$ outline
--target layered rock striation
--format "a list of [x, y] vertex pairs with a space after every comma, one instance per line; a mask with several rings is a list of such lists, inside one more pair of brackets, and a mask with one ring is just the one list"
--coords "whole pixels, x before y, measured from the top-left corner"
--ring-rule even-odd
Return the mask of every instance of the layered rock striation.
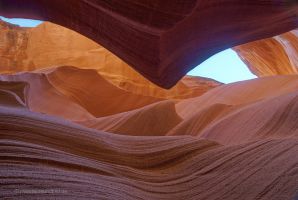
[[239, 56], [254, 74], [260, 77], [263, 76], [281, 75], [294, 74], [298, 74], [298, 30], [296, 29], [289, 32], [270, 38], [252, 42], [247, 44], [240, 45], [233, 48], [238, 54]]
[[[94, 98], [99, 90], [84, 90], [84, 83], [88, 83], [91, 77], [81, 76], [76, 85], [74, 80], [53, 83], [53, 78], [49, 74], [69, 75], [72, 70], [79, 70], [80, 74], [91, 73], [86, 69], [77, 69], [64, 67], [54, 69], [50, 72], [28, 72], [15, 75], [1, 75], [0, 90], [0, 146], [1, 150], [0, 169], [1, 181], [0, 198], [29, 199], [35, 198], [60, 199], [184, 199], [277, 199], [293, 200], [298, 188], [298, 172], [295, 168], [298, 164], [297, 150], [298, 144], [298, 109], [298, 75], [273, 76], [221, 86], [207, 92], [202, 96], [178, 101], [162, 100], [146, 106], [128, 111], [102, 117], [97, 117], [88, 112], [89, 105], [101, 101], [101, 97]], [[35, 110], [39, 103], [33, 98], [39, 98], [42, 103], [48, 105], [42, 112]], [[46, 77], [51, 87], [32, 81], [37, 81], [36, 77]], [[111, 93], [110, 103], [117, 102], [119, 94]], [[108, 103], [97, 104], [97, 109], [105, 110]], [[47, 94], [44, 99], [41, 92]], [[40, 89], [33, 85], [40, 85]], [[53, 113], [53, 109], [60, 112]], [[59, 102], [62, 98], [66, 101]]]
[[111, 1], [81, 0], [74, 1], [70, 0], [63, 1], [59, 0], [26, 0], [0, 0], [0, 15], [8, 17], [18, 17], [40, 19], [62, 25], [78, 32], [99, 43], [118, 56], [135, 69], [157, 85], [167, 88], [174, 86], [189, 70], [195, 67], [212, 55], [224, 49], [252, 41], [270, 37], [295, 29], [298, 25], [297, 15], [298, 5], [296, 1], [262, 1], [226, 0], [222, 1], [214, 0], [193, 0], [185, 1], [175, 0], [171, 1], [157, 0], [148, 1], [116, 0]]

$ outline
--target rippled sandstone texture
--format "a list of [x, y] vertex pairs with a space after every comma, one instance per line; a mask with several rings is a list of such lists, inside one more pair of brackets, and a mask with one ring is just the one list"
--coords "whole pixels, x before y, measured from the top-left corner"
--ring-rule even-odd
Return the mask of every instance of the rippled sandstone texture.
[[[94, 85], [92, 90], [85, 90], [85, 85], [96, 72], [85, 69], [76, 69], [72, 67], [59, 67], [49, 71], [37, 72], [29, 72], [13, 75], [1, 75], [0, 88], [0, 177], [1, 183], [0, 198], [27, 199], [72, 199], [76, 198], [83, 199], [203, 199], [251, 200], [255, 199], [290, 200], [296, 195], [298, 188], [298, 126], [298, 75], [274, 76], [220, 86], [207, 92], [201, 96], [180, 101], [162, 100], [141, 108], [102, 117], [97, 117], [89, 113], [89, 106], [99, 101], [96, 109], [105, 110], [112, 100], [117, 100], [121, 91], [110, 94], [110, 102], [103, 102], [101, 97], [94, 98], [104, 85]], [[60, 82], [59, 76], [68, 76], [78, 70], [83, 74], [75, 85], [73, 80]], [[124, 105], [133, 105], [138, 101], [144, 101], [147, 97], [140, 97], [136, 100], [122, 99]], [[46, 107], [38, 104], [38, 97]], [[33, 110], [44, 108], [43, 113]], [[40, 82], [41, 78], [48, 82]]]
[[176, 0], [169, 1], [159, 0], [142, 1], [138, 0], [115, 0], [111, 1], [85, 0], [62, 0], [0, 0], [0, 15], [8, 17], [18, 17], [40, 19], [62, 25], [78, 32], [101, 44], [150, 80], [163, 87], [170, 88], [190, 70], [214, 54], [227, 48], [259, 39], [271, 37], [297, 28], [298, 24], [297, 15], [298, 3], [294, 0], [284, 0], [280, 1], [266, 0], [249, 1], [237, 0], [190, 0], [186, 1]]
[[233, 49], [237, 52], [240, 57], [246, 64], [253, 73], [258, 76], [282, 75], [293, 74], [298, 74], [298, 29], [292, 31], [270, 38], [257, 41], [249, 43], [234, 47]]
[[173, 87], [169, 90], [161, 88], [151, 83], [120, 59], [104, 48], [91, 40], [75, 32], [58, 25], [47, 22], [43, 23], [35, 28], [21, 28], [2, 21], [0, 21], [0, 37], [1, 35], [0, 48], [1, 53], [0, 55], [1, 73], [12, 73], [26, 71], [31, 71], [39, 69], [46, 69], [58, 66], [73, 66], [84, 69], [94, 69], [104, 78], [113, 84], [121, 88], [139, 95], [151, 96], [156, 98], [177, 99], [187, 98], [200, 95], [212, 88], [222, 84], [208, 78], [198, 77], [186, 76]]

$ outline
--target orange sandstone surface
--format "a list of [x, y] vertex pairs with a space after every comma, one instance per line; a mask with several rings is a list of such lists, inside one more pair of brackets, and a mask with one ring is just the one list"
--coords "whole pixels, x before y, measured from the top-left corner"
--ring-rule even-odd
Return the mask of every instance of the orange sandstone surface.
[[[118, 58], [97, 44], [69, 30], [50, 23], [44, 23], [36, 28], [24, 29], [1, 22], [0, 67], [0, 197], [4, 199], [127, 199], [170, 200], [174, 199], [213, 200], [221, 199], [228, 200], [293, 200], [298, 192], [298, 75], [292, 72], [286, 75], [276, 75], [228, 84], [222, 84], [212, 80], [198, 77], [185, 77], [171, 90], [162, 89], [149, 82]], [[284, 53], [294, 61], [293, 54], [288, 51]], [[270, 69], [269, 57], [264, 56]]]
[[34, 28], [22, 28], [7, 23], [0, 20], [0, 37], [1, 42], [0, 51], [0, 73], [12, 73], [26, 71], [32, 71], [40, 69], [46, 69], [61, 66], [72, 66], [83, 69], [94, 69], [105, 79], [118, 87], [133, 93], [147, 96], [151, 96], [161, 98], [182, 99], [200, 95], [212, 88], [222, 84], [209, 78], [186, 76], [173, 87], [169, 90], [158, 87], [143, 77], [132, 68], [116, 56], [98, 44], [87, 38], [73, 31], [58, 25], [49, 22], [45, 22]]
[[233, 49], [237, 52], [241, 59], [246, 63], [249, 68], [255, 75], [260, 76], [281, 75], [294, 74], [298, 74], [298, 29], [296, 29], [291, 31], [274, 37], [253, 42], [234, 47]]

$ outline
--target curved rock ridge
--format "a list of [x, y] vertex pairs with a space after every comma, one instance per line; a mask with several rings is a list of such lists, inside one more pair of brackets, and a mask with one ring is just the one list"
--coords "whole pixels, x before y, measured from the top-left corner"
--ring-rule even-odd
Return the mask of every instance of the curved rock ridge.
[[91, 128], [118, 134], [130, 135], [153, 136], [162, 136], [166, 135], [168, 131], [174, 127], [182, 121], [180, 117], [177, 114], [175, 108], [175, 101], [163, 101], [146, 106], [139, 109], [117, 114], [115, 115], [84, 121], [76, 122], [78, 123]]
[[296, 125], [298, 117], [295, 105], [297, 101], [296, 94], [298, 90], [298, 75], [289, 75], [287, 76], [280, 76], [270, 77], [230, 84], [216, 88], [199, 97], [179, 102], [176, 106], [177, 112], [183, 117], [183, 121], [167, 133], [169, 135], [191, 135], [210, 139], [225, 144], [237, 144], [240, 142], [246, 142], [252, 139], [256, 140], [265, 137], [278, 137], [281, 133], [289, 136], [297, 134], [298, 128]]
[[27, 94], [28, 90], [28, 84], [24, 82], [12, 82], [0, 81], [0, 106], [9, 107], [22, 107], [27, 108], [28, 106]]
[[1, 178], [0, 197], [18, 199], [45, 198], [45, 191], [47, 199], [72, 199], [76, 198], [85, 199], [209, 199], [245, 199], [271, 199], [275, 200], [282, 199], [288, 200], [293, 199], [298, 188], [297, 156], [298, 138], [269, 139], [232, 146], [223, 146], [211, 141], [186, 136], [166, 137], [134, 137], [115, 135], [85, 128], [63, 120], [23, 110], [22, 109], [0, 109], [0, 156], [0, 172]]
[[12, 73], [54, 68], [58, 66], [73, 66], [84, 69], [94, 69], [104, 78], [118, 87], [128, 91], [139, 95], [150, 96], [158, 98], [175, 99], [181, 99], [198, 96], [215, 87], [222, 84], [209, 78], [186, 76], [173, 87], [169, 90], [158, 87], [146, 79], [123, 61], [101, 46], [89, 39], [73, 31], [61, 26], [49, 22], [45, 22], [34, 28], [23, 28], [1, 21], [0, 26], [3, 45], [0, 45], [0, 62], [1, 66], [0, 73]]
[[244, 107], [221, 119], [204, 130], [200, 133], [200, 137], [209, 139], [227, 145], [243, 143], [250, 141], [255, 141], [266, 138], [281, 138], [298, 136], [298, 89], [295, 92], [270, 99], [266, 99]]
[[260, 78], [228, 84], [217, 87], [202, 95], [198, 97], [191, 98], [180, 101], [176, 106], [177, 113], [183, 118], [186, 118], [193, 115], [195, 113], [215, 104], [238, 105], [243, 105], [253, 103], [263, 99], [267, 99], [280, 96], [281, 95], [293, 92], [298, 90], [298, 75], [283, 75], [279, 76], [265, 77]]
[[256, 40], [271, 37], [297, 28], [298, 24], [297, 15], [298, 5], [296, 1], [260, 1], [226, 0], [222, 1], [214, 0], [196, 0], [182, 1], [178, 0], [168, 1], [161, 0], [143, 1], [120, 0], [106, 1], [84, 0], [70, 1], [50, 0], [26, 0], [0, 0], [0, 15], [8, 17], [18, 17], [40, 19], [62, 25], [78, 32], [101, 44], [123, 60], [154, 83], [165, 88], [170, 88], [190, 70], [215, 53], [230, 47]]
[[62, 117], [67, 119], [80, 121], [81, 120], [93, 119], [94, 117], [98, 117], [110, 115], [135, 109], [156, 102], [161, 101], [161, 99], [132, 94], [113, 85], [104, 79], [94, 70], [80, 69], [73, 67], [64, 66], [41, 71], [20, 73], [13, 75], [0, 75], [0, 80], [7, 81], [23, 81], [29, 83], [30, 87], [29, 96], [28, 94], [29, 107], [34, 111]]
[[168, 135], [189, 135], [196, 136], [218, 142], [225, 145], [230, 145], [243, 143], [260, 140], [266, 138], [271, 138], [298, 137], [298, 111], [298, 88], [295, 92], [286, 94], [280, 96], [262, 100], [246, 105], [238, 105], [214, 104], [191, 116], [185, 119], [168, 133]]
[[200, 135], [201, 131], [208, 127], [212, 122], [216, 122], [221, 118], [234, 110], [236, 110], [239, 106], [216, 103], [209, 106], [207, 106], [201, 109], [198, 109], [201, 111], [195, 112], [191, 115], [183, 119], [183, 121], [167, 133], [167, 135], [190, 135], [195, 136]]
[[37, 73], [21, 73], [14, 75], [0, 75], [0, 81], [6, 81], [13, 82], [16, 84], [21, 81], [26, 83], [30, 86], [26, 96], [27, 97], [28, 105], [29, 109], [35, 112], [38, 112], [50, 115], [59, 116], [68, 119], [74, 120], [78, 120], [89, 119], [93, 117], [86, 109], [74, 102], [69, 98], [56, 89], [48, 80], [45, 74]]
[[291, 31], [274, 37], [253, 42], [234, 47], [233, 49], [237, 52], [240, 57], [254, 74], [260, 77], [264, 76], [277, 75], [298, 74], [298, 29]]
[[96, 117], [100, 117], [114, 114], [131, 110], [142, 107], [149, 104], [157, 102], [163, 100], [158, 98], [144, 96], [130, 93], [115, 86], [100, 76], [95, 70], [87, 69], [79, 69], [74, 67], [64, 66], [53, 69], [48, 72], [44, 71], [49, 81], [56, 89], [69, 98], [73, 101], [85, 108], [85, 109]]

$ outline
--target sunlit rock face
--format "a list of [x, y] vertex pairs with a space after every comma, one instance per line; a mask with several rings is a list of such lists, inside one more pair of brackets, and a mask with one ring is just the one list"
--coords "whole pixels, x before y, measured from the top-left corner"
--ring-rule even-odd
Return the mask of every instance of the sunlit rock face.
[[[25, 61], [27, 58], [26, 50], [28, 43], [28, 38], [27, 29], [25, 28], [21, 28], [17, 26], [4, 22], [0, 20], [0, 59], [1, 73], [8, 73], [13, 71], [14, 72], [24, 69], [26, 70], [25, 66], [28, 65]], [[32, 66], [32, 63], [28, 64]]]
[[297, 15], [298, 3], [294, 0], [284, 0], [280, 1], [270, 0], [247, 1], [239, 0], [189, 0], [185, 1], [177, 0], [168, 1], [160, 0], [143, 1], [137, 0], [115, 0], [111, 1], [89, 0], [64, 1], [58, 0], [0, 0], [0, 15], [8, 17], [18, 17], [40, 19], [62, 25], [78, 32], [99, 43], [118, 56], [148, 79], [160, 86], [167, 88], [174, 86], [189, 70], [195, 67], [212, 55], [224, 49], [252, 41], [270, 37], [295, 29], [298, 25]]
[[[116, 56], [101, 46], [87, 38], [75, 32], [61, 26], [46, 22], [34, 28], [22, 28], [8, 24], [2, 21], [0, 25], [1, 32], [3, 35], [0, 49], [3, 53], [0, 56], [2, 64], [0, 70], [1, 73], [12, 73], [24, 71], [29, 71], [53, 68], [59, 66], [74, 66], [83, 69], [95, 69], [100, 75], [113, 84], [127, 91], [146, 96], [151, 96], [159, 98], [176, 99], [180, 99], [187, 98], [199, 95], [221, 84], [220, 82], [205, 78], [186, 76], [171, 89], [167, 90], [159, 87], [153, 84]], [[6, 27], [10, 27], [8, 32]], [[15, 48], [10, 48], [11, 45]]]
[[238, 54], [242, 60], [246, 63], [249, 68], [255, 75], [260, 76], [280, 75], [293, 74], [298, 74], [298, 31], [297, 29], [274, 37], [253, 42], [241, 45], [233, 48]]

